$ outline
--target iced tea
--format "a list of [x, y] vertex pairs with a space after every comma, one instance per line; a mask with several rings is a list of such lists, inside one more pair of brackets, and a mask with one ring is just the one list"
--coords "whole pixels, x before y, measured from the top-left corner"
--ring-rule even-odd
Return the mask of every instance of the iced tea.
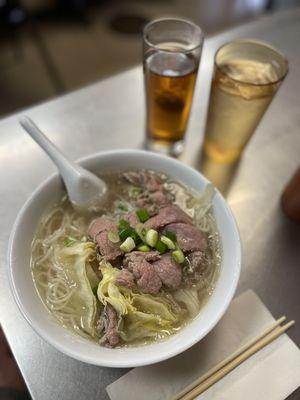
[[[204, 146], [204, 153], [215, 161], [223, 163], [231, 163], [238, 160], [243, 150], [263, 116], [287, 71], [280, 67], [279, 62], [275, 63], [271, 57], [263, 57], [267, 55], [263, 50], [264, 45], [251, 42], [244, 42], [245, 46], [260, 46], [260, 51], [251, 57], [251, 48], [247, 48], [247, 53], [239, 55], [237, 49], [223, 58], [217, 56], [211, 91]], [[267, 51], [277, 54], [272, 48], [266, 47]], [[243, 42], [233, 42], [233, 45], [242, 44]]]
[[191, 106], [196, 78], [197, 72], [197, 62], [193, 57], [179, 52], [165, 52], [161, 51], [153, 54], [145, 60], [145, 77], [147, 112], [147, 134], [150, 139], [160, 141], [175, 142], [182, 139], [185, 133]]
[[146, 100], [146, 136], [147, 148], [156, 151], [176, 156], [180, 154], [183, 148], [183, 141], [187, 126], [192, 102], [198, 67], [202, 48], [203, 38], [201, 30], [197, 25], [185, 20], [170, 18], [152, 21], [145, 27], [143, 35], [144, 55], [143, 61], [145, 82]]

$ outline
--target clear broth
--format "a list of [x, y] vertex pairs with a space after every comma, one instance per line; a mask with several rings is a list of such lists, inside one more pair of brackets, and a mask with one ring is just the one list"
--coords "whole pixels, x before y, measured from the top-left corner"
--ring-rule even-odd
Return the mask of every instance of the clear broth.
[[[74, 317], [71, 312], [72, 308], [72, 291], [76, 289], [76, 284], [69, 279], [67, 270], [60, 270], [59, 263], [55, 255], [55, 250], [57, 243], [62, 241], [62, 237], [70, 236], [79, 240], [87, 240], [87, 230], [90, 223], [98, 214], [84, 215], [74, 211], [65, 193], [61, 201], [46, 214], [39, 225], [32, 243], [32, 249], [31, 268], [33, 280], [37, 291], [42, 301], [48, 310], [64, 327], [85, 337], [98, 342], [100, 338], [87, 332], [80, 316]], [[142, 345], [166, 338], [180, 330], [198, 314], [212, 294], [218, 275], [221, 262], [221, 243], [212, 209], [205, 216], [205, 221], [195, 224], [200, 230], [204, 230], [208, 241], [208, 247], [205, 253], [205, 260], [200, 270], [196, 272], [190, 272], [187, 263], [183, 268], [184, 278], [180, 288], [172, 292], [165, 290], [163, 295], [176, 299], [176, 292], [183, 288], [188, 288], [195, 293], [198, 299], [198, 308], [191, 313], [180, 300], [175, 300], [183, 311], [174, 325], [172, 331], [163, 331], [155, 336], [143, 339], [134, 340], [125, 344], [132, 346]], [[125, 171], [108, 173], [101, 176], [108, 185], [109, 196], [103, 214], [112, 216], [121, 215], [125, 211], [118, 207], [125, 204], [130, 211], [132, 201], [129, 196], [130, 184], [124, 182], [122, 175]], [[164, 186], [173, 196], [174, 202], [195, 219], [193, 204], [197, 201], [199, 194], [188, 189], [184, 185], [161, 174], [157, 174], [164, 180]], [[51, 292], [55, 290], [64, 292], [64, 288], [55, 286], [55, 279], [58, 275], [64, 282], [69, 298], [61, 296], [62, 300], [61, 304], [51, 302]], [[97, 302], [97, 315], [99, 315], [101, 304]], [[90, 265], [97, 264], [96, 254]], [[85, 313], [85, 305], [83, 304], [81, 313]]]

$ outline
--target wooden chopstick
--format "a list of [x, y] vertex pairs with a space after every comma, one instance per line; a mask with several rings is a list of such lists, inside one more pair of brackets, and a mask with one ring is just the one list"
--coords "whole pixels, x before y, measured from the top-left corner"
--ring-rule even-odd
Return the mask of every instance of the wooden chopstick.
[[187, 393], [203, 382], [219, 370], [249, 348], [265, 336], [272, 331], [283, 322], [286, 320], [286, 316], [282, 316], [282, 317], [278, 319], [271, 324], [262, 332], [242, 346], [236, 351], [227, 357], [215, 366], [213, 367], [203, 375], [187, 386], [180, 392], [169, 400], [179, 400]]
[[247, 350], [242, 353], [237, 357], [203, 382], [188, 393], [179, 399], [181, 400], [193, 400], [194, 398], [202, 393], [215, 383], [225, 376], [228, 373], [265, 346], [274, 340], [288, 329], [293, 325], [294, 325], [295, 321], [290, 321], [290, 322], [280, 327], [277, 327], [272, 331], [252, 346]]
[[201, 393], [249, 357], [283, 333], [291, 326], [295, 323], [292, 321], [281, 327], [277, 327], [286, 319], [285, 315], [273, 323], [261, 333], [252, 339], [232, 354], [226, 358], [202, 376], [190, 384], [179, 393], [174, 396], [171, 400], [189, 400]]

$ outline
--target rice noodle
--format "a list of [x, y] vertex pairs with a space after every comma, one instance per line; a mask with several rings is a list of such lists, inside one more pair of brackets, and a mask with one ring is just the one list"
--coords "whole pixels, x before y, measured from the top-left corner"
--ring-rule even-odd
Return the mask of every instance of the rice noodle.
[[72, 329], [84, 336], [88, 336], [76, 321], [76, 316], [72, 307], [68, 306], [71, 302], [72, 296], [76, 288], [73, 282], [70, 282], [60, 263], [58, 254], [65, 238], [71, 236], [80, 241], [87, 227], [84, 217], [78, 216], [68, 204], [64, 198], [61, 203], [50, 211], [42, 220], [32, 244], [31, 268], [33, 273], [33, 278], [41, 298], [53, 316], [57, 318], [65, 327]]

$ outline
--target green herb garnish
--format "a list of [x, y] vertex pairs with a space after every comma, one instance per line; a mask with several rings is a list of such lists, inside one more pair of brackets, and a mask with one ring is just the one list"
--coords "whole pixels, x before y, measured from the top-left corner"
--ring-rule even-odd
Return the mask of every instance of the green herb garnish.
[[119, 236], [122, 241], [126, 240], [129, 236], [130, 237], [134, 240], [137, 245], [141, 243], [142, 241], [138, 234], [135, 230], [135, 229], [129, 226], [128, 228], [123, 229], [119, 231]]
[[129, 222], [123, 219], [122, 218], [119, 222], [118, 227], [119, 227], [119, 231], [120, 230], [126, 229], [131, 227], [130, 226]]
[[108, 234], [108, 239], [113, 243], [118, 243], [120, 240], [118, 233], [113, 231], [109, 231]]
[[137, 249], [142, 252], [149, 252], [151, 250], [150, 247], [144, 244], [139, 246], [138, 247]]
[[125, 252], [127, 253], [131, 251], [135, 248], [136, 244], [134, 240], [130, 237], [126, 237], [128, 238], [120, 245], [120, 249]]
[[127, 206], [123, 205], [125, 204], [119, 203], [117, 206], [117, 207], [119, 210], [127, 212], [128, 210]]
[[171, 241], [175, 243], [176, 241], [176, 234], [174, 232], [170, 231], [166, 231], [164, 235], [170, 239]]
[[185, 261], [185, 257], [181, 249], [178, 249], [174, 251], [173, 250], [172, 255], [173, 257], [176, 262], [180, 264], [184, 262]]
[[139, 218], [140, 222], [144, 222], [148, 220], [150, 216], [147, 210], [143, 208], [139, 209], [136, 212], [137, 217]]
[[147, 231], [145, 238], [146, 243], [150, 246], [153, 247], [155, 247], [157, 243], [158, 239], [158, 232], [156, 230], [152, 229], [151, 229]]
[[166, 245], [160, 240], [158, 240], [155, 246], [155, 249], [161, 254], [165, 253], [168, 249]]
[[162, 235], [160, 239], [161, 239], [161, 241], [169, 248], [167, 249], [174, 250], [175, 250], [176, 247], [174, 242], [171, 239], [164, 235]]
[[133, 236], [134, 230], [134, 229], [130, 227], [129, 228], [121, 229], [119, 232], [119, 237], [120, 237], [123, 242], [126, 238], [131, 237], [132, 234]]
[[134, 199], [136, 199], [142, 191], [142, 188], [134, 186], [132, 186], [129, 190], [129, 196]]
[[139, 223], [135, 225], [135, 230], [137, 234], [140, 238], [142, 242], [145, 242], [145, 239], [146, 231], [142, 222]]
[[68, 236], [69, 237], [65, 238], [63, 242], [64, 246], [69, 247], [73, 245], [77, 240], [75, 238]]

